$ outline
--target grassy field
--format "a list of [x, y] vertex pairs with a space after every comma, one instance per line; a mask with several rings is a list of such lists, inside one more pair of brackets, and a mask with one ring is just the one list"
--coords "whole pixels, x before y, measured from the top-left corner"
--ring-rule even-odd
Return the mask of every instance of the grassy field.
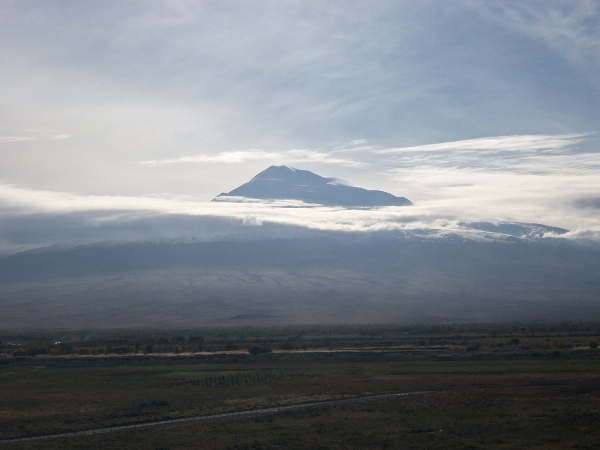
[[455, 390], [408, 398], [282, 414], [261, 418], [161, 430], [149, 430], [48, 442], [19, 448], [136, 449], [283, 449], [287, 448], [308, 449], [389, 449], [402, 448], [445, 449], [531, 449], [598, 448], [600, 441], [598, 433], [598, 391], [577, 392], [559, 389], [514, 389], [476, 390]]
[[[429, 391], [415, 396], [286, 413], [270, 416], [162, 430], [151, 429], [31, 444], [31, 448], [455, 448], [590, 448], [600, 445], [600, 355], [594, 345], [599, 339], [594, 329], [530, 331], [449, 329], [436, 332], [425, 330], [378, 329], [366, 334], [336, 328], [291, 335], [280, 330], [241, 330], [194, 336], [157, 337], [150, 345], [147, 336], [85, 336], [69, 342], [70, 351], [45, 352], [28, 356], [29, 348], [61, 349], [60, 345], [33, 335], [3, 337], [4, 352], [0, 359], [0, 439], [47, 434], [171, 418], [393, 391]], [[130, 349], [126, 352], [93, 351], [95, 347]], [[266, 353], [250, 354], [245, 347], [260, 346]], [[141, 349], [153, 344], [151, 353]]]

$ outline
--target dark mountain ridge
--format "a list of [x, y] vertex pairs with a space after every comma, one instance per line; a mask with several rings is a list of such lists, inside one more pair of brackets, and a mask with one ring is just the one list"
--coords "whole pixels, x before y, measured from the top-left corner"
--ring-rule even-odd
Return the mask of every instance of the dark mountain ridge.
[[229, 326], [234, 325], [282, 325], [296, 323], [380, 323], [530, 320], [589, 320], [600, 317], [600, 304], [597, 300], [600, 287], [600, 252], [562, 239], [516, 240], [509, 242], [468, 241], [459, 236], [448, 236], [444, 239], [396, 238], [387, 235], [358, 236], [337, 233], [324, 236], [300, 239], [267, 239], [195, 243], [133, 243], [118, 245], [99, 245], [21, 253], [0, 259], [0, 328], [11, 329]]
[[241, 270], [270, 267], [291, 270], [315, 266], [324, 272], [343, 268], [393, 278], [397, 280], [433, 270], [443, 273], [457, 283], [489, 283], [493, 280], [505, 285], [593, 285], [600, 288], [600, 252], [594, 249], [579, 246], [565, 240], [511, 241], [486, 242], [468, 241], [457, 235], [450, 235], [443, 239], [424, 239], [414, 236], [394, 237], [384, 233], [365, 237], [340, 233], [329, 233], [308, 238], [286, 239], [226, 240], [196, 243], [139, 243], [86, 245], [68, 249], [52, 248], [24, 252], [0, 258], [0, 285], [20, 282], [95, 276], [114, 276], [125, 273], [184, 268], [203, 270], [214, 268]]

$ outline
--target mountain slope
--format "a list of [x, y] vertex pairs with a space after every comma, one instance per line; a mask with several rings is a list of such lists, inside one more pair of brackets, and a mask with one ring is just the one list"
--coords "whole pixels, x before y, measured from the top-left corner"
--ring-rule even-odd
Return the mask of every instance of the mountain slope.
[[542, 320], [593, 320], [600, 317], [598, 294], [600, 287], [600, 251], [575, 244], [563, 239], [516, 240], [509, 242], [467, 241], [458, 236], [436, 239], [402, 238], [385, 233], [367, 236], [342, 233], [329, 234], [305, 239], [267, 239], [194, 243], [139, 243], [87, 246], [70, 249], [52, 249], [27, 252], [0, 259], [0, 329], [45, 328], [176, 327], [251, 325], [283, 325], [295, 323], [363, 323]]
[[335, 184], [333, 179], [319, 176], [309, 171], [290, 168], [286, 166], [272, 166], [257, 175], [250, 181], [227, 193], [221, 193], [215, 200], [228, 200], [227, 197], [243, 197], [257, 199], [283, 199], [300, 200], [307, 203], [315, 203], [328, 206], [363, 207], [394, 206], [404, 206], [412, 204], [408, 199], [377, 190], [371, 190], [339, 184]]

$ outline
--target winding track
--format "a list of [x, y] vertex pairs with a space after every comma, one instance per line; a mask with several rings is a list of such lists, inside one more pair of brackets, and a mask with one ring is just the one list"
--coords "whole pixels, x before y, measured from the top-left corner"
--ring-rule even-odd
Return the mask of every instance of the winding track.
[[119, 431], [143, 428], [167, 428], [202, 423], [207, 423], [224, 420], [263, 415], [272, 414], [280, 412], [304, 409], [314, 407], [320, 407], [387, 398], [421, 394], [426, 393], [431, 391], [414, 391], [412, 392], [398, 392], [336, 399], [314, 402], [277, 406], [265, 408], [229, 412], [209, 415], [184, 417], [175, 419], [164, 420], [102, 428], [79, 431], [37, 436], [24, 437], [0, 440], [0, 445], [5, 445], [47, 440], [58, 438], [67, 438], [79, 436], [88, 436], [102, 434], [113, 433]]

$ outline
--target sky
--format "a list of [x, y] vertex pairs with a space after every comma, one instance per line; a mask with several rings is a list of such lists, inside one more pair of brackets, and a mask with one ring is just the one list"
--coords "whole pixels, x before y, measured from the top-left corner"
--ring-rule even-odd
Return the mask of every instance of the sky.
[[[541, 223], [571, 230], [571, 236], [600, 241], [600, 4], [596, 1], [434, 1], [118, 1], [95, 2], [0, 0], [0, 253], [60, 242], [60, 230], [43, 236], [42, 228], [97, 230], [100, 224], [139, 226], [139, 217], [179, 217], [228, 218], [255, 226], [269, 221], [319, 229], [369, 230], [411, 226], [434, 226], [479, 220]], [[272, 164], [305, 169], [361, 187], [384, 190], [413, 201], [412, 207], [366, 212], [317, 207], [284, 207], [279, 203], [229, 205], [209, 203], [217, 194], [232, 190]]]

